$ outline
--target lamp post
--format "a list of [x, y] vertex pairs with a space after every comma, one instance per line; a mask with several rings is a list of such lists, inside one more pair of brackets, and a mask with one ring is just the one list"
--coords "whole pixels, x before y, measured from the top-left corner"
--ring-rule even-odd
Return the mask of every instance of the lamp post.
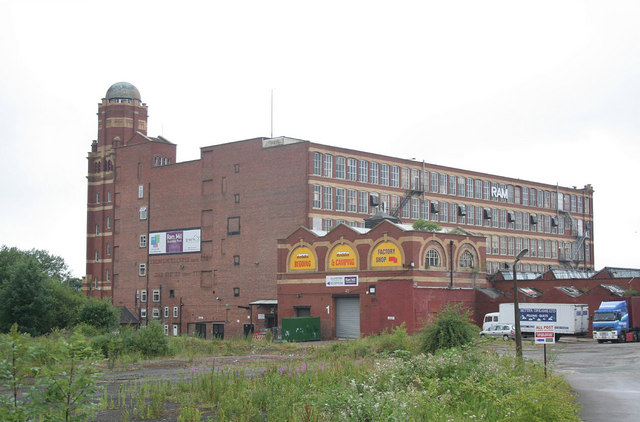
[[514, 294], [514, 311], [515, 331], [516, 353], [516, 358], [522, 360], [522, 341], [520, 323], [520, 315], [518, 299], [517, 274], [516, 265], [523, 256], [528, 253], [528, 249], [522, 249], [518, 254], [515, 259], [513, 263], [513, 272]]

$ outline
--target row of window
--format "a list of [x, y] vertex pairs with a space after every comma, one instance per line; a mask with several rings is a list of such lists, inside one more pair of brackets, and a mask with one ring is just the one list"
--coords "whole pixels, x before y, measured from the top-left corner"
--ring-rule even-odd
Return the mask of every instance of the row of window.
[[[447, 223], [545, 233], [565, 235], [565, 229], [570, 230], [572, 235], [582, 235], [587, 228], [583, 220], [577, 219], [567, 216], [540, 215], [533, 213], [437, 201], [412, 197], [400, 210], [399, 215], [405, 219], [421, 219]], [[400, 206], [401, 198], [397, 195], [381, 194], [351, 189], [317, 185], [313, 185], [313, 194], [312, 207], [316, 209], [332, 210], [345, 212], [369, 214], [369, 197], [375, 197], [384, 211], [393, 212]]]
[[[160, 314], [161, 310], [158, 308], [152, 308], [152, 312], [151, 313], [153, 318], [160, 318]], [[174, 305], [173, 310], [173, 318], [178, 318], [179, 316], [179, 307]], [[164, 310], [164, 318], [169, 318], [170, 311], [170, 307], [165, 305]], [[146, 308], [141, 308], [140, 310], [140, 314], [141, 318], [146, 318], [147, 316], [147, 312]]]
[[[112, 198], [111, 191], [107, 191], [107, 196], [106, 201], [107, 203], [111, 203], [112, 202]], [[101, 194], [100, 192], [96, 192], [96, 204], [100, 204], [101, 202]]]
[[584, 242], [584, 248], [576, 249], [578, 245], [574, 242], [568, 242], [545, 239], [535, 239], [493, 235], [486, 238], [486, 251], [487, 255], [491, 255], [514, 256], [524, 249], [528, 249], [528, 253], [524, 256], [550, 259], [569, 260], [573, 259], [584, 260], [586, 255], [587, 262], [590, 262], [590, 243]]
[[113, 165], [111, 160], [104, 160], [104, 164], [103, 166], [101, 159], [100, 161], [99, 159], [94, 161], [94, 173], [100, 173], [104, 168], [104, 171], [112, 171], [113, 169]]
[[[425, 268], [436, 267], [442, 267], [442, 261], [439, 252], [435, 249], [429, 249], [426, 254], [425, 259]], [[474, 267], [474, 258], [472, 254], [468, 251], [464, 251], [460, 257], [459, 262], [459, 268], [466, 268], [470, 269]]]
[[155, 156], [154, 157], [154, 166], [162, 166], [171, 164], [171, 159], [167, 157]]
[[580, 213], [589, 213], [589, 198], [577, 195], [513, 185], [425, 170], [414, 169], [359, 159], [313, 152], [313, 175], [346, 180], [420, 191], [493, 201], [550, 209], [556, 209]]

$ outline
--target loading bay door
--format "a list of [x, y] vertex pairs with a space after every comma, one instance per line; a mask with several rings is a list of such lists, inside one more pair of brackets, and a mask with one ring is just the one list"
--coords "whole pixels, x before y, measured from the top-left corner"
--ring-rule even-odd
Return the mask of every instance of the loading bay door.
[[336, 300], [336, 337], [341, 338], [360, 338], [360, 301], [359, 297], [338, 297]]

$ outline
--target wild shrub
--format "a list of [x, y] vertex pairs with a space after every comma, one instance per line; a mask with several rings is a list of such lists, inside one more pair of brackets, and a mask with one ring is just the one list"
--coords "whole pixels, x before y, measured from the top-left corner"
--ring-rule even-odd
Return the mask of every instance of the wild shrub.
[[476, 339], [478, 335], [478, 327], [471, 323], [471, 311], [463, 308], [460, 304], [446, 305], [439, 314], [434, 322], [424, 326], [421, 336], [420, 348], [422, 352], [429, 353], [433, 353], [438, 350], [461, 346], [473, 343]]
[[148, 326], [143, 327], [136, 331], [135, 340], [135, 347], [143, 356], [147, 357], [164, 356], [168, 354], [169, 350], [169, 345], [167, 336], [165, 336], [163, 328], [158, 321], [151, 321]]

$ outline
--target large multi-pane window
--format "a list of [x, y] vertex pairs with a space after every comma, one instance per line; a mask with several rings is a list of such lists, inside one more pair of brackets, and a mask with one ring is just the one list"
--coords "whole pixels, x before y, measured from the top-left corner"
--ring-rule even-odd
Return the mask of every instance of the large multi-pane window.
[[500, 251], [500, 240], [499, 236], [495, 235], [493, 235], [492, 238], [492, 245], [491, 250], [492, 248], [492, 254], [497, 255], [499, 255]]
[[421, 205], [421, 218], [425, 220], [429, 220], [429, 201], [425, 199], [426, 200], [422, 200]]
[[493, 208], [492, 211], [492, 227], [497, 228], [499, 227], [499, 222], [500, 216], [499, 211], [497, 208]]
[[378, 178], [379, 164], [376, 162], [370, 162], [370, 183], [374, 184], [378, 184]]
[[333, 177], [333, 156], [330, 154], [325, 154], [324, 157], [324, 177]]
[[359, 195], [358, 208], [359, 213], [368, 213], [369, 197], [369, 196], [368, 192], [364, 191], [359, 191]]
[[516, 211], [515, 214], [515, 229], [518, 230], [522, 230], [522, 212], [518, 211]]
[[537, 194], [536, 189], [532, 188], [530, 190], [529, 201], [531, 206], [534, 207], [536, 206], [536, 197], [537, 199], [536, 192]]
[[477, 206], [476, 209], [476, 218], [475, 220], [476, 226], [482, 226], [483, 222], [483, 217], [482, 212], [483, 214], [483, 208], [479, 206]]
[[447, 192], [447, 175], [443, 173], [440, 173], [439, 177], [440, 179], [440, 183], [439, 192], [442, 194], [446, 194]]
[[348, 158], [347, 161], [347, 179], [352, 181], [356, 181], [357, 179], [357, 160], [353, 158]]
[[472, 205], [467, 205], [466, 210], [467, 224], [470, 225], [474, 225], [474, 217], [475, 217], [474, 213], [475, 211], [475, 207]]
[[357, 195], [356, 190], [350, 189], [348, 190], [347, 205], [347, 211], [350, 212], [357, 212]]
[[473, 189], [474, 187], [474, 183], [473, 179], [469, 178], [467, 178], [466, 181], [466, 187], [467, 191], [466, 195], [468, 198], [472, 198], [474, 197], [474, 193]]
[[583, 198], [581, 197], [577, 197], [577, 212], [579, 213], [583, 213]]
[[314, 152], [313, 155], [313, 174], [318, 176], [322, 175], [322, 154], [318, 152]]
[[392, 195], [391, 198], [391, 206], [390, 204], [391, 213], [395, 213], [398, 210], [400, 201], [399, 202], [399, 197], [396, 195]]
[[458, 196], [460, 196], [464, 197], [466, 193], [466, 187], [465, 183], [466, 179], [462, 177], [458, 177], [458, 193], [457, 191]]
[[440, 221], [443, 222], [447, 222], [448, 220], [448, 203], [444, 202], [440, 203]]
[[382, 211], [388, 213], [390, 212], [390, 198], [389, 194], [383, 194], [382, 193], [380, 202], [382, 209]]
[[483, 180], [483, 199], [485, 200], [489, 200], [491, 199], [490, 194], [490, 182], [485, 180], [484, 182]]
[[510, 256], [514, 256], [515, 240], [513, 237], [509, 237], [508, 240], [508, 255]]
[[507, 237], [505, 236], [501, 236], [500, 239], [500, 254], [503, 255], [507, 255]]
[[368, 181], [368, 161], [364, 160], [360, 160], [359, 163], [359, 181], [365, 183], [369, 182]]
[[322, 187], [318, 185], [313, 185], [313, 198], [312, 207], [315, 208], [321, 208], [322, 204]]
[[343, 188], [336, 188], [336, 211], [345, 211], [345, 189]]
[[324, 187], [323, 204], [323, 208], [327, 210], [331, 210], [333, 207], [333, 203], [332, 205], [333, 200], [332, 191], [332, 187], [326, 186]]
[[556, 240], [553, 240], [551, 246], [551, 254], [553, 259], [557, 259], [558, 257], [558, 244]]
[[507, 214], [506, 210], [502, 209], [500, 211], [500, 228], [505, 229], [507, 228]]
[[537, 193], [537, 199], [538, 207], [543, 207], [544, 205], [544, 193], [542, 190], [538, 190]]
[[450, 206], [449, 218], [449, 222], [454, 223], [458, 222], [457, 221], [457, 204], [453, 203], [451, 203]]
[[529, 239], [527, 238], [523, 238], [523, 241], [522, 250], [526, 249], [530, 251], [526, 253], [525, 256], [531, 256], [530, 250], [529, 247]]
[[529, 252], [530, 250], [530, 256], [535, 257], [537, 257], [537, 250], [538, 252], [537, 245], [537, 240], [535, 239], [530, 239], [530, 247]]
[[386, 186], [390, 185], [389, 184], [389, 165], [387, 164], [381, 164], [380, 169], [380, 184]]
[[431, 172], [430, 177], [431, 181], [430, 182], [430, 192], [434, 193], [438, 193], [438, 185], [439, 187], [438, 180], [438, 173], [434, 172]]
[[519, 237], [515, 239], [515, 254], [520, 253], [518, 252], [522, 251], [522, 238]]
[[521, 187], [517, 186], [516, 185], [514, 192], [514, 200], [515, 204], [520, 204], [521, 202]]
[[420, 199], [415, 197], [413, 197], [411, 201], [411, 217], [412, 219], [416, 219], [420, 218]]
[[336, 175], [336, 178], [344, 179], [345, 177], [345, 157], [340, 156], [336, 156], [336, 167], [335, 171]]
[[551, 240], [545, 240], [545, 258], [551, 258], [552, 251], [551, 250]]
[[410, 212], [411, 204], [408, 200], [402, 207], [401, 214], [402, 218], [408, 219], [410, 216]]
[[530, 218], [529, 213], [525, 212], [523, 214], [523, 230], [525, 231], [529, 231], [530, 229], [529, 225], [530, 221]]
[[512, 185], [508, 185], [507, 188], [508, 197], [508, 201], [509, 203], [513, 203], [514, 201], [514, 188]]
[[438, 252], [434, 249], [429, 249], [426, 255], [425, 264], [426, 267], [439, 267], [440, 265], [440, 256]]
[[482, 180], [478, 179], [476, 179], [475, 182], [475, 199], [482, 199], [482, 191], [483, 193], [482, 186]]
[[392, 166], [391, 167], [391, 186], [394, 187], [399, 187], [399, 167], [394, 165]]
[[416, 169], [412, 169], [411, 172], [411, 189], [416, 190], [421, 190], [420, 179], [420, 172]]
[[529, 204], [529, 188], [527, 187], [523, 187], [522, 190], [522, 204], [528, 206]]
[[426, 193], [429, 189], [429, 172], [426, 170], [425, 169], [422, 173], [421, 190], [425, 191]]
[[456, 190], [457, 183], [457, 177], [452, 175], [450, 175], [449, 178], [449, 194], [454, 195], [456, 195], [457, 188]]
[[461, 268], [472, 268], [473, 266], [473, 256], [468, 250], [463, 252], [460, 259], [460, 264], [459, 264]]
[[439, 208], [439, 204], [438, 201], [431, 201], [430, 209], [431, 215], [431, 220], [434, 221], [438, 221]]
[[410, 171], [407, 167], [402, 167], [401, 172], [401, 182], [402, 188], [407, 189], [409, 189], [410, 185], [410, 179], [409, 174], [410, 176]]

